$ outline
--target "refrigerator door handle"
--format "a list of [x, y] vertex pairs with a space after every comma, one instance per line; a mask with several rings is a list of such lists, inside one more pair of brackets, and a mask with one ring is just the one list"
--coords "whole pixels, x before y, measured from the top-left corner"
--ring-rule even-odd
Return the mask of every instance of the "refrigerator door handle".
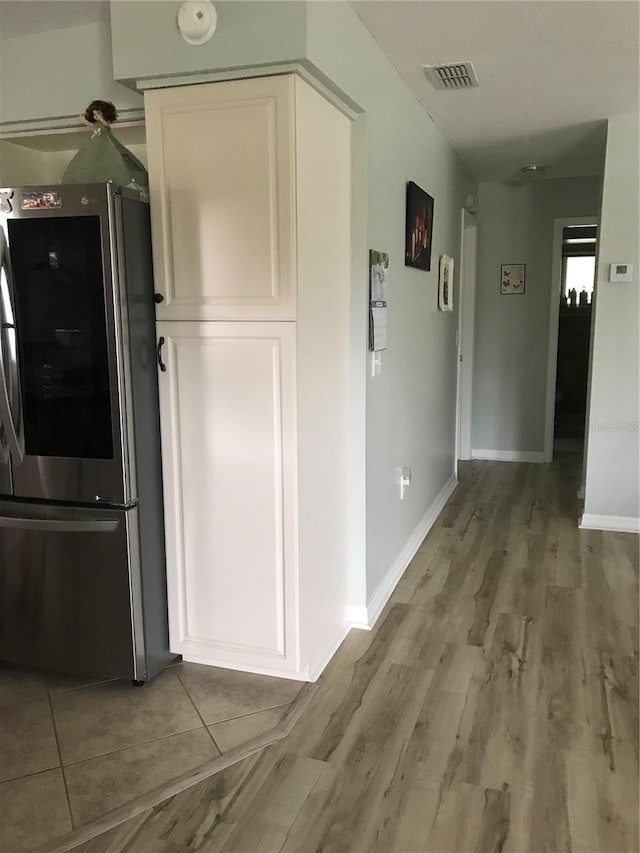
[[96, 532], [111, 533], [116, 531], [119, 524], [118, 520], [110, 519], [76, 520], [43, 519], [24, 517], [0, 517], [0, 528], [28, 530], [34, 530], [46, 532]]
[[[6, 348], [9, 353], [9, 367], [11, 383], [11, 389], [6, 389], [9, 397], [9, 413], [7, 421], [9, 439], [14, 451], [16, 461], [22, 462], [25, 454], [25, 444], [20, 394], [18, 364], [17, 359], [17, 342], [15, 326], [3, 324], [0, 330], [3, 339], [0, 343], [0, 350], [6, 341]], [[14, 400], [14, 410], [11, 409], [10, 400]]]
[[10, 452], [7, 435], [3, 425], [2, 419], [0, 417], [0, 463], [5, 465], [9, 462]]
[[[5, 248], [0, 259], [0, 314], [2, 321], [0, 325], [0, 418], [10, 450], [14, 453], [17, 461], [23, 462], [25, 449], [17, 354], [17, 339], [9, 281], [10, 269]], [[7, 387], [6, 377], [5, 352], [8, 353], [11, 388]], [[13, 400], [16, 411], [15, 416], [11, 404]]]
[[[10, 456], [10, 451], [8, 431], [8, 426], [5, 426], [4, 400], [8, 393], [6, 387], [6, 377], [3, 358], [2, 342], [0, 338], [0, 397], [2, 400], [0, 403], [0, 464], [8, 464]], [[9, 299], [8, 288], [5, 291], [5, 277], [6, 275], [4, 267], [4, 234], [0, 231], [0, 320], [2, 320], [1, 326], [4, 327], [5, 299]]]
[[17, 455], [17, 461], [21, 461], [24, 457], [24, 445], [21, 446], [12, 415], [8, 388], [6, 382], [6, 370], [4, 360], [4, 341], [0, 339], [0, 426], [6, 441], [6, 451], [3, 448], [3, 458], [6, 453], [7, 457], [4, 461], [8, 461], [8, 453], [12, 451]]

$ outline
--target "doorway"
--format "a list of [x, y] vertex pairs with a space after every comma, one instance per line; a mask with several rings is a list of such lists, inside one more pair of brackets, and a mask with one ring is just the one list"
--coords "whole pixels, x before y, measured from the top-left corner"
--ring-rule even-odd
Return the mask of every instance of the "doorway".
[[456, 409], [455, 471], [457, 477], [458, 460], [471, 460], [471, 416], [473, 372], [475, 294], [477, 238], [478, 223], [475, 216], [463, 207], [461, 214], [461, 237], [458, 311], [457, 354], [458, 361], [457, 380]]
[[584, 447], [593, 296], [596, 264], [597, 218], [559, 219], [555, 221], [552, 284], [550, 311], [549, 353], [545, 445], [545, 461], [551, 462], [555, 453], [561, 452], [581, 455]]

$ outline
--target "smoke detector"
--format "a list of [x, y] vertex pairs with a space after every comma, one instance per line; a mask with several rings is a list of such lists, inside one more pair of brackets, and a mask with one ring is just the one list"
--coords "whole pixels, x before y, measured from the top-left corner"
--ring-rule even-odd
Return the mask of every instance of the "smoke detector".
[[189, 45], [202, 45], [211, 38], [217, 29], [217, 14], [214, 4], [209, 0], [186, 0], [179, 8], [177, 15], [177, 27], [182, 37]]
[[471, 61], [467, 61], [453, 63], [422, 66], [425, 74], [435, 89], [444, 90], [465, 89], [474, 88], [479, 85], [477, 75]]
[[523, 175], [528, 176], [540, 175], [546, 171], [546, 166], [542, 164], [529, 164], [521, 167], [520, 171]]

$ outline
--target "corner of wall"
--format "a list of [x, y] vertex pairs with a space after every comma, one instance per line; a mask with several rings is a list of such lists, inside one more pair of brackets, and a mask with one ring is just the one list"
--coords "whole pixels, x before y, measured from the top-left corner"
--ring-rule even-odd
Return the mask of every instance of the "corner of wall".
[[[585, 516], [590, 523], [608, 524], [611, 519], [626, 519], [626, 524], [636, 525], [640, 514], [640, 449], [638, 439], [640, 428], [640, 357], [639, 236], [640, 228], [638, 204], [640, 178], [638, 157], [639, 139], [638, 114], [616, 117], [609, 120], [602, 198], [595, 307], [585, 483]], [[613, 263], [633, 263], [633, 282], [620, 284], [609, 282], [609, 266]]]

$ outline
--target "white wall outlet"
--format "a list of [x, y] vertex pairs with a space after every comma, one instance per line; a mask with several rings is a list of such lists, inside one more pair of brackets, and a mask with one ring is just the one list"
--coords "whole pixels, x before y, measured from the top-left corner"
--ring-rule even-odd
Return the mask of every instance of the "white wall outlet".
[[619, 283], [632, 282], [633, 278], [633, 264], [627, 263], [612, 263], [609, 267], [609, 283]]
[[400, 488], [400, 499], [403, 500], [406, 489], [411, 485], [411, 469], [408, 467], [404, 467], [401, 469]]

